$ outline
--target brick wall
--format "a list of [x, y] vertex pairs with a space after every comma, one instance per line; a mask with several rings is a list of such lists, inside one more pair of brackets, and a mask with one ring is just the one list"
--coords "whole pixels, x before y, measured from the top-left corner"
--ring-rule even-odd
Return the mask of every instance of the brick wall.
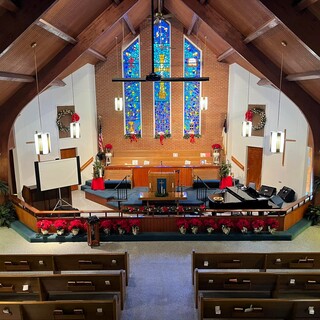
[[[153, 110], [152, 106], [153, 98], [153, 86], [151, 82], [142, 83], [142, 138], [132, 144], [129, 139], [124, 139], [124, 124], [123, 113], [114, 111], [114, 99], [122, 90], [122, 83], [112, 83], [111, 78], [120, 76], [121, 67], [117, 67], [116, 62], [120, 60], [120, 44], [118, 49], [119, 57], [116, 59], [116, 48], [109, 53], [106, 62], [102, 62], [96, 65], [97, 114], [102, 116], [102, 127], [104, 143], [110, 143], [114, 146], [113, 150], [115, 157], [117, 150], [154, 150], [159, 153], [163, 150], [201, 150], [205, 152], [210, 152], [212, 143], [222, 143], [221, 131], [227, 110], [228, 84], [228, 65], [216, 62], [216, 58], [208, 48], [204, 49], [204, 44], [199, 40], [192, 38], [190, 39], [204, 51], [204, 67], [203, 76], [209, 76], [211, 81], [202, 83], [203, 95], [208, 96], [209, 102], [208, 110], [202, 113], [202, 127], [201, 131], [202, 137], [196, 140], [194, 144], [183, 138], [183, 82], [172, 83], [172, 138], [164, 140], [164, 145], [160, 145], [159, 139], [153, 139]], [[172, 76], [183, 76], [183, 26], [177, 22], [172, 20]], [[150, 20], [140, 26], [141, 48], [141, 76], [151, 73], [151, 39]]]

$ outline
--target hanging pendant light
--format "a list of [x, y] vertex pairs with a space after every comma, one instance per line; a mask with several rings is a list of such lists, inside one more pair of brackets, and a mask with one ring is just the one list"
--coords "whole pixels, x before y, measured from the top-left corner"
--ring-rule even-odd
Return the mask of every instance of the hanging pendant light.
[[[208, 108], [208, 97], [206, 96], [201, 96], [200, 99], [200, 110], [202, 111], [206, 111]], [[203, 70], [204, 68], [204, 56], [206, 52], [206, 44], [207, 36], [205, 36], [205, 44], [204, 48], [203, 63]], [[202, 86], [204, 87], [204, 83]]]
[[[242, 123], [242, 136], [245, 137], [250, 137], [252, 133], [252, 119], [253, 115], [251, 110], [248, 110], [245, 115], [245, 119]], [[248, 72], [248, 84], [247, 103], [247, 107], [249, 107], [249, 99], [250, 81], [250, 72]]]
[[[270, 151], [273, 153], [283, 153], [284, 149], [285, 138], [284, 137], [284, 132], [279, 130], [279, 122], [281, 103], [281, 95], [282, 83], [283, 63], [283, 51], [282, 53], [281, 60], [280, 79], [279, 84], [280, 82], [279, 89], [278, 110], [277, 127], [277, 131], [273, 131], [271, 132], [270, 141]], [[284, 41], [281, 42], [282, 46], [286, 47], [287, 43]]]
[[[121, 98], [119, 94], [115, 99], [114, 105], [115, 107], [115, 111], [122, 111], [123, 109], [123, 101], [122, 96]], [[118, 39], [119, 38], [115, 37], [116, 43], [116, 57], [117, 71], [117, 75], [119, 75], [119, 53], [120, 55], [118, 48]], [[124, 34], [124, 31], [123, 32]], [[124, 35], [123, 36], [124, 38]]]
[[[80, 118], [77, 113], [73, 113], [72, 118], [70, 125], [70, 137], [75, 139], [80, 138], [80, 124], [79, 122]], [[73, 106], [75, 106], [74, 92], [73, 75], [72, 73], [71, 75], [72, 92], [73, 102]]]
[[38, 107], [40, 126], [41, 132], [36, 132], [34, 136], [35, 147], [37, 156], [38, 155], [45, 155], [50, 153], [51, 151], [51, 146], [50, 135], [47, 131], [47, 133], [43, 133], [42, 130], [42, 125], [40, 107], [39, 85], [38, 78], [37, 62], [36, 55], [36, 49], [37, 43], [33, 42], [35, 43], [30, 44], [33, 49], [34, 53], [35, 73], [36, 78], [37, 96]]

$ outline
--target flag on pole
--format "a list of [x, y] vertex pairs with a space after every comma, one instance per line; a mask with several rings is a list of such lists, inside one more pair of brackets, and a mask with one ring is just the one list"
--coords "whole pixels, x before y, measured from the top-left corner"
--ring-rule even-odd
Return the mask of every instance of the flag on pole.
[[226, 155], [227, 153], [227, 130], [228, 132], [227, 125], [227, 117], [225, 117], [222, 130], [222, 142], [225, 153]]
[[98, 141], [98, 147], [99, 151], [103, 152], [104, 151], [103, 148], [103, 140], [102, 129], [101, 120], [99, 120], [99, 126]]

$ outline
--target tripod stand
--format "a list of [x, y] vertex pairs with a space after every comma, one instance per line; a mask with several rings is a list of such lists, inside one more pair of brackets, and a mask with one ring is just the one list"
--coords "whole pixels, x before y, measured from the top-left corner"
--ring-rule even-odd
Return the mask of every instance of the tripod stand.
[[53, 210], [53, 211], [57, 210], [57, 208], [67, 207], [71, 207], [72, 209], [72, 205], [63, 199], [62, 200], [61, 192], [61, 188], [58, 188], [59, 198]]

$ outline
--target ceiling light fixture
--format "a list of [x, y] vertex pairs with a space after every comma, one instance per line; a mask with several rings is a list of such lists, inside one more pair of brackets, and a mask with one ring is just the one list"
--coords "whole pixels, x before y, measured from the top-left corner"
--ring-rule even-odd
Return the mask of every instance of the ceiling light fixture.
[[[277, 127], [277, 131], [271, 131], [270, 147], [270, 151], [273, 153], [283, 153], [284, 149], [285, 136], [284, 131], [280, 131], [279, 128], [279, 123], [281, 104], [281, 94], [282, 84], [283, 66], [284, 56], [282, 51], [281, 60], [280, 76], [279, 85], [279, 93], [278, 106]], [[283, 41], [281, 43], [283, 47], [287, 47], [287, 42]]]
[[37, 99], [39, 116], [40, 128], [41, 131], [35, 133], [34, 137], [36, 152], [37, 155], [45, 155], [51, 152], [51, 148], [50, 135], [47, 131], [47, 133], [43, 133], [42, 130], [42, 125], [40, 107], [40, 99], [39, 88], [38, 73], [37, 64], [36, 49], [37, 43], [35, 42], [31, 44], [31, 48], [33, 48], [34, 54], [35, 73], [36, 79]]

